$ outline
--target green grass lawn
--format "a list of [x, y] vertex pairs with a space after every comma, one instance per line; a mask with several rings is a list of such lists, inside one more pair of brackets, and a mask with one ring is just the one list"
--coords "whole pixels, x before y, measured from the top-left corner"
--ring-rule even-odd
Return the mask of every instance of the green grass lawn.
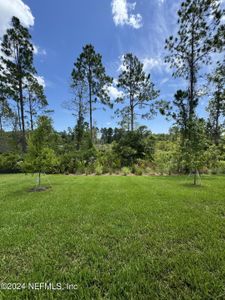
[[[27, 192], [35, 183], [35, 178], [30, 175], [0, 175], [0, 282], [11, 283], [26, 283], [26, 289], [16, 291], [0, 289], [0, 299], [151, 299], [225, 299], [225, 176], [204, 177], [202, 187], [191, 186], [191, 178], [185, 177], [121, 177], [117, 176], [89, 177], [63, 176], [59, 175], [42, 177], [45, 184], [49, 178], [53, 188], [43, 192]], [[27, 284], [35, 282], [63, 283], [77, 284], [77, 290], [68, 290], [58, 291], [28, 289]]]

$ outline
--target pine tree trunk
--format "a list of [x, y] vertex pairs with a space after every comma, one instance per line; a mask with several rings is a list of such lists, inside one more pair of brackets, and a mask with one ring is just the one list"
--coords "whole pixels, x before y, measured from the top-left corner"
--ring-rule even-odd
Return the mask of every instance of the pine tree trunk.
[[33, 130], [33, 119], [32, 104], [31, 95], [29, 92], [29, 107], [30, 121], [30, 126], [32, 132]]
[[19, 90], [20, 104], [21, 116], [22, 132], [22, 149], [24, 153], [26, 150], [26, 145], [25, 128], [25, 124], [24, 107], [23, 95], [22, 84], [22, 79], [20, 79], [19, 82]]
[[194, 185], [198, 184], [197, 183], [197, 169], [195, 169], [194, 178]]
[[134, 128], [134, 111], [133, 100], [133, 96], [130, 92], [130, 106], [131, 120], [131, 132], [133, 132]]
[[[195, 70], [195, 47], [194, 30], [194, 26], [193, 24], [191, 43], [191, 59], [189, 63], [190, 71], [190, 81], [189, 100], [189, 121], [192, 121], [194, 114], [195, 107], [194, 102], [195, 94], [195, 75], [196, 77]], [[192, 23], [194, 24], [194, 19], [193, 17]], [[189, 130], [190, 132], [190, 129]]]
[[91, 143], [93, 143], [93, 134], [92, 119], [92, 92], [91, 81], [89, 84], [89, 102], [90, 118], [90, 135]]
[[215, 123], [216, 123], [215, 127], [215, 131], [214, 140], [216, 146], [218, 146], [219, 145], [220, 135], [219, 121], [220, 115], [220, 109], [219, 104], [217, 101], [216, 114], [216, 118]]
[[134, 129], [134, 110], [132, 105], [131, 107], [131, 129], [132, 133]]
[[2, 116], [0, 114], [0, 131], [3, 131]]
[[20, 112], [20, 106], [18, 101], [17, 104], [17, 112], [18, 118], [19, 130], [22, 131], [21, 119]]

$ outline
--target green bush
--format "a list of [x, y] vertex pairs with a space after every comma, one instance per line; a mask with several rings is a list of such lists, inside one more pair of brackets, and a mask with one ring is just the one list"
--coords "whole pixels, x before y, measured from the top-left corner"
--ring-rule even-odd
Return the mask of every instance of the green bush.
[[132, 173], [138, 176], [142, 176], [143, 174], [143, 169], [137, 165], [134, 165], [132, 168]]
[[113, 143], [113, 150], [117, 155], [120, 159], [122, 167], [123, 166], [132, 166], [132, 165], [137, 163], [138, 160], [143, 160], [147, 159], [148, 160], [152, 160], [154, 151], [154, 144], [155, 142], [153, 137], [152, 134], [143, 127], [141, 127], [137, 130], [133, 131], [125, 132], [117, 142]]
[[98, 151], [96, 163], [96, 165], [98, 164], [102, 166], [103, 168], [102, 173], [109, 173], [111, 174], [118, 169], [120, 169], [121, 165], [120, 161], [116, 153], [114, 152], [113, 151], [111, 145], [106, 145], [108, 146], [101, 147]]
[[128, 167], [124, 167], [121, 169], [123, 176], [126, 176], [130, 174], [131, 172], [131, 171]]
[[218, 166], [218, 173], [221, 174], [225, 174], [225, 161], [219, 161]]
[[98, 176], [103, 174], [103, 166], [99, 164], [97, 164], [95, 168], [95, 174], [98, 175]]
[[142, 176], [143, 174], [143, 170], [141, 168], [137, 167], [135, 169], [135, 173], [134, 174], [138, 176]]
[[14, 173], [21, 172], [21, 165], [22, 159], [19, 154], [15, 153], [5, 153], [0, 155], [0, 173]]

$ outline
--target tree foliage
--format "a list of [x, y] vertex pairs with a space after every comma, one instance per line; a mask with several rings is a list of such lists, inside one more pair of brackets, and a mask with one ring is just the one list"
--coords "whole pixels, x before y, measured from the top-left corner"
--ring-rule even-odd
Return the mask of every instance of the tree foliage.
[[51, 120], [45, 116], [41, 116], [38, 120], [38, 125], [36, 129], [30, 134], [28, 141], [28, 147], [24, 162], [23, 163], [23, 169], [28, 172], [37, 173], [39, 174], [39, 186], [41, 182], [40, 180], [41, 176], [41, 173], [49, 172], [53, 172], [55, 168], [59, 163], [54, 151], [51, 146], [51, 142], [53, 139], [53, 129], [51, 124]]
[[[137, 57], [130, 53], [123, 56], [123, 63], [121, 68], [121, 72], [119, 76], [117, 86], [123, 90], [123, 96], [117, 99], [117, 103], [118, 102], [123, 104], [126, 103], [125, 107], [121, 110], [118, 110], [117, 113], [122, 113], [123, 121], [126, 118], [129, 127], [132, 132], [134, 129], [134, 121], [137, 114], [144, 108], [148, 108], [147, 112], [140, 112], [141, 118], [150, 118], [155, 113], [155, 109], [154, 105], [152, 101], [156, 99], [159, 95], [159, 91], [155, 90], [154, 84], [152, 82], [149, 74], [147, 75], [144, 70], [143, 64], [139, 60]], [[139, 109], [139, 111], [136, 110]]]
[[[102, 56], [98, 53], [96, 53], [94, 47], [91, 45], [87, 45], [83, 47], [83, 51], [77, 59], [74, 65], [74, 68], [72, 72], [72, 85], [74, 89], [85, 89], [86, 91], [85, 95], [82, 94], [84, 106], [88, 104], [89, 113], [90, 121], [90, 134], [91, 140], [93, 143], [93, 116], [94, 104], [98, 103], [112, 107], [107, 89], [107, 88], [112, 82], [112, 78], [107, 75], [106, 74], [105, 68], [102, 62]], [[79, 94], [78, 99], [81, 99]], [[84, 100], [88, 101], [85, 104]]]

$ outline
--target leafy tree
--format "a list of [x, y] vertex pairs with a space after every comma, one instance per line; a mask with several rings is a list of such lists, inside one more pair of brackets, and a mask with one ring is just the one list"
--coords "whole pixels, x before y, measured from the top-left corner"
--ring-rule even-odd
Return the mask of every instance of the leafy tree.
[[178, 90], [174, 96], [173, 104], [167, 112], [167, 116], [172, 116], [172, 117], [176, 122], [176, 126], [178, 127], [183, 138], [182, 140], [187, 139], [185, 138], [190, 138], [189, 126], [188, 126], [190, 122], [189, 117], [189, 110], [188, 91]]
[[156, 142], [154, 154], [154, 163], [156, 166], [156, 170], [160, 172], [163, 176], [164, 173], [171, 175], [173, 173], [178, 173], [179, 171], [179, 145], [177, 142], [165, 141], [161, 140]]
[[4, 122], [10, 120], [14, 115], [11, 109], [7, 100], [3, 98], [1, 98], [0, 101], [0, 132], [4, 131], [3, 130], [4, 124]]
[[117, 102], [122, 103], [128, 101], [127, 105], [121, 110], [116, 111], [121, 114], [129, 120], [131, 132], [134, 130], [134, 121], [137, 114], [137, 108], [142, 109], [147, 107], [148, 111], [141, 114], [141, 118], [150, 118], [155, 112], [154, 106], [151, 102], [159, 96], [159, 92], [155, 90], [154, 85], [151, 81], [150, 74], [148, 75], [144, 72], [143, 65], [138, 59], [137, 57], [130, 53], [123, 56], [123, 64], [121, 74], [119, 75], [117, 87], [123, 89], [123, 96], [117, 99]]
[[194, 180], [195, 185], [198, 171], [204, 164], [204, 153], [206, 145], [205, 126], [204, 122], [196, 117], [196, 109], [198, 105], [200, 95], [198, 87], [198, 79], [204, 66], [211, 63], [212, 53], [217, 51], [221, 51], [224, 47], [219, 40], [219, 36], [225, 27], [221, 23], [222, 13], [219, 2], [215, 0], [187, 0], [182, 2], [180, 10], [178, 12], [178, 31], [175, 37], [171, 36], [167, 39], [165, 48], [170, 51], [165, 60], [174, 70], [173, 77], [183, 77], [188, 83], [188, 87], [186, 91], [177, 91], [173, 104], [176, 106], [177, 110], [172, 114], [182, 134], [181, 145], [181, 154], [186, 170], [191, 170], [195, 173]]
[[207, 109], [209, 113], [208, 126], [209, 133], [210, 137], [217, 146], [219, 145], [219, 144], [224, 127], [225, 123], [222, 123], [222, 118], [224, 122], [225, 114], [225, 60], [222, 60], [224, 61], [218, 63], [215, 72], [211, 75], [209, 77], [209, 81], [213, 84], [214, 88], [213, 96], [212, 98], [209, 102]]
[[125, 133], [126, 135], [126, 132], [124, 128], [117, 128], [117, 126], [114, 130], [114, 134], [113, 137], [114, 141], [118, 142], [122, 137]]
[[23, 170], [30, 172], [38, 172], [38, 184], [40, 187], [41, 181], [41, 172], [48, 172], [53, 171], [58, 164], [58, 159], [53, 149], [50, 147], [53, 136], [53, 130], [51, 122], [49, 118], [45, 116], [40, 116], [37, 123], [37, 127], [30, 135], [28, 141], [28, 146], [27, 153], [23, 165]]
[[14, 16], [12, 19], [12, 27], [7, 30], [3, 38], [1, 45], [1, 51], [3, 54], [1, 57], [2, 64], [4, 65], [3, 73], [5, 78], [4, 81], [7, 85], [7, 94], [15, 100], [17, 104], [17, 109], [19, 124], [19, 126], [22, 132], [22, 147], [24, 152], [26, 147], [25, 128], [25, 109], [24, 90], [25, 80], [29, 76], [34, 76], [36, 71], [33, 65], [33, 53], [34, 49], [31, 40], [31, 36], [29, 33], [28, 29], [21, 25], [20, 20]]
[[21, 158], [19, 154], [18, 153], [8, 152], [7, 153], [1, 154], [0, 155], [0, 173], [14, 173], [21, 172], [20, 164]]
[[[118, 125], [122, 128], [127, 131], [130, 131], [131, 127], [131, 122], [130, 107], [128, 106], [126, 106], [120, 109], [119, 107], [115, 112], [116, 116], [120, 118], [120, 122], [119, 120]], [[133, 116], [133, 121], [136, 121], [136, 115]], [[117, 101], [118, 103], [118, 98]]]
[[91, 45], [86, 45], [83, 49], [83, 51], [78, 58], [74, 65], [74, 68], [72, 72], [72, 78], [74, 86], [76, 87], [78, 82], [82, 83], [82, 85], [87, 91], [87, 95], [84, 96], [88, 98], [87, 99], [90, 119], [90, 134], [91, 142], [93, 142], [93, 116], [94, 104], [98, 102], [104, 105], [108, 105], [108, 106], [112, 107], [109, 96], [107, 88], [112, 82], [112, 78], [106, 75], [105, 68], [102, 62], [102, 57], [100, 54], [96, 53], [94, 47]]
[[197, 183], [197, 176], [201, 168], [202, 168], [207, 165], [206, 164], [206, 158], [205, 154], [208, 147], [208, 143], [206, 135], [206, 125], [204, 119], [200, 119], [196, 118], [191, 121], [191, 124], [187, 124], [190, 129], [191, 134], [190, 138], [186, 138], [181, 145], [181, 153], [183, 168], [194, 174], [194, 185], [198, 184]]
[[138, 159], [143, 159], [152, 160], [152, 156], [154, 152], [154, 140], [150, 132], [146, 130], [145, 126], [144, 126], [136, 130], [128, 132], [125, 132], [118, 141], [118, 142], [113, 145], [113, 149], [116, 154], [120, 157], [122, 166], [130, 166], [135, 163], [136, 163]]
[[173, 76], [185, 78], [188, 82], [187, 109], [186, 111], [188, 120], [191, 121], [195, 116], [195, 110], [198, 104], [199, 92], [197, 89], [198, 79], [199, 72], [204, 65], [210, 64], [211, 60], [211, 53], [223, 49], [224, 45], [222, 45], [218, 36], [224, 31], [224, 26], [220, 24], [222, 16], [222, 10], [221, 12], [219, 1], [215, 0], [187, 0], [182, 2], [180, 10], [178, 12], [178, 24], [179, 28], [176, 37], [171, 36], [167, 39], [165, 48], [170, 51], [165, 60], [174, 70]]
[[113, 141], [113, 129], [111, 128], [102, 128], [101, 131], [101, 140], [103, 144], [111, 144]]
[[34, 129], [34, 118], [37, 116], [38, 112], [39, 111], [46, 107], [48, 104], [46, 97], [44, 93], [44, 88], [38, 81], [35, 77], [30, 76], [28, 79], [26, 86], [28, 94], [27, 96], [28, 104], [28, 109], [30, 128], [32, 132]]
[[85, 134], [85, 129], [88, 124], [89, 123], [85, 122], [85, 117], [88, 109], [87, 108], [87, 88], [83, 79], [81, 72], [81, 65], [77, 62], [75, 63], [77, 63], [76, 67], [72, 70], [71, 79], [71, 87], [73, 94], [73, 99], [65, 105], [67, 109], [74, 111], [73, 115], [75, 116], [77, 121], [75, 127], [75, 135], [76, 149], [79, 150], [81, 146], [83, 138]]
[[2, 64], [0, 64], [0, 129], [1, 133], [3, 131], [3, 127], [4, 121], [8, 120], [9, 119], [13, 116], [13, 113], [9, 105], [7, 97], [7, 86], [5, 82], [4, 83], [5, 77], [4, 79], [3, 72], [4, 68]]

